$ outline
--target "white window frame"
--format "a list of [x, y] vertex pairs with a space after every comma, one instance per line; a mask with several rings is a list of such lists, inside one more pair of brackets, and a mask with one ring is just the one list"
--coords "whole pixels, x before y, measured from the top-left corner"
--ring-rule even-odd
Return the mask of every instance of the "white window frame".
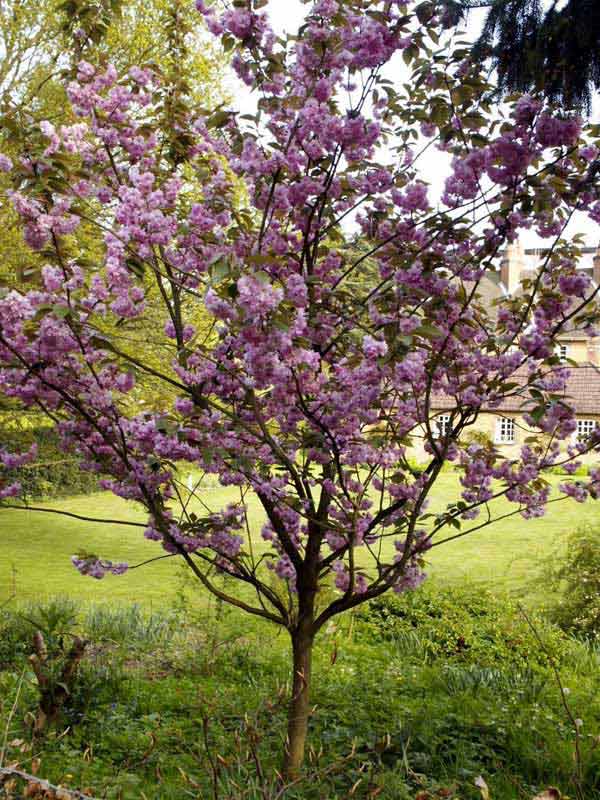
[[568, 344], [559, 343], [557, 346], [557, 354], [560, 360], [565, 360], [569, 358], [569, 352], [570, 348]]
[[496, 419], [495, 434], [494, 440], [496, 444], [514, 444], [516, 441], [516, 427], [514, 418], [501, 416]]
[[591, 434], [598, 428], [599, 422], [596, 420], [585, 418], [585, 419], [576, 419], [577, 428], [575, 432], [575, 441], [578, 443], [586, 441]]
[[447, 435], [451, 419], [451, 415], [449, 413], [445, 414], [441, 414], [437, 415], [433, 421], [434, 423], [432, 430], [434, 438], [438, 439], [443, 438]]

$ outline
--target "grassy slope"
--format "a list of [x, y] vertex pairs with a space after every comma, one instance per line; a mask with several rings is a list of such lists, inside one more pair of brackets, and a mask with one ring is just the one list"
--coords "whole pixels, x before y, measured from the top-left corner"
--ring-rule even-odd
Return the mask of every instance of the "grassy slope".
[[[141, 528], [83, 522], [55, 515], [32, 512], [4, 510], [0, 514], [0, 601], [12, 593], [14, 583], [19, 599], [30, 599], [63, 593], [89, 601], [141, 601], [153, 605], [167, 603], [175, 596], [179, 580], [176, 559], [165, 559], [131, 572], [122, 578], [109, 577], [100, 582], [82, 577], [70, 565], [70, 556], [80, 550], [97, 553], [108, 558], [135, 563], [161, 554], [158, 544], [143, 539]], [[568, 500], [549, 507], [546, 517], [527, 522], [519, 516], [499, 522], [481, 531], [433, 550], [431, 554], [431, 574], [442, 582], [481, 581], [493, 588], [506, 588], [543, 601], [543, 590], [533, 585], [540, 561], [554, 551], [566, 534], [579, 524], [597, 518], [597, 507], [594, 502], [583, 505]], [[143, 521], [144, 517], [132, 504], [108, 494], [97, 494], [46, 504], [53, 508], [59, 508], [89, 516]], [[446, 472], [441, 477], [432, 500], [432, 510], [440, 509], [457, 497], [457, 476]], [[207, 503], [216, 509], [237, 499], [236, 490], [216, 488], [208, 490]], [[249, 502], [251, 527], [258, 532], [263, 517], [255, 498]], [[493, 508], [495, 514], [506, 513], [510, 504], [499, 501]]]

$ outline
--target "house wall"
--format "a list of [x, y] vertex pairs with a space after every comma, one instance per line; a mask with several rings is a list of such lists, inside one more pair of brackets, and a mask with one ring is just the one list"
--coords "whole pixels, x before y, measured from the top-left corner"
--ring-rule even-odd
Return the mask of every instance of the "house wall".
[[561, 337], [560, 343], [568, 347], [567, 357], [578, 363], [589, 363], [600, 364], [600, 339], [596, 338], [588, 340], [569, 340], [565, 337]]
[[[545, 253], [545, 249], [524, 249], [522, 243], [518, 240], [505, 247], [500, 264], [500, 278], [503, 289], [509, 295], [513, 295], [519, 291], [521, 280], [525, 277], [532, 277], [536, 273], [540, 266]], [[568, 345], [569, 349], [568, 357], [578, 363], [592, 363], [600, 366], [600, 337], [588, 340], [575, 339], [570, 341], [568, 331], [559, 335], [559, 343]], [[582, 262], [577, 266], [590, 276], [596, 286], [600, 285], [600, 246], [596, 248], [583, 248], [582, 255]]]
[[[461, 441], [465, 441], [475, 434], [482, 434], [489, 437], [500, 454], [508, 459], [518, 459], [526, 438], [539, 433], [531, 429], [524, 420], [522, 414], [516, 413], [509, 413], [502, 415], [490, 412], [481, 412], [474, 424], [466, 428]], [[496, 441], [496, 426], [499, 416], [505, 416], [515, 420], [515, 443], [504, 443]], [[424, 450], [424, 429], [413, 432], [413, 445], [409, 453], [410, 457], [420, 463], [427, 462], [431, 456]], [[598, 463], [598, 454], [591, 453], [582, 456], [580, 460], [585, 464]], [[600, 413], [593, 415], [578, 415], [577, 419], [595, 420], [600, 426]], [[572, 442], [570, 440], [562, 443], [563, 451]]]

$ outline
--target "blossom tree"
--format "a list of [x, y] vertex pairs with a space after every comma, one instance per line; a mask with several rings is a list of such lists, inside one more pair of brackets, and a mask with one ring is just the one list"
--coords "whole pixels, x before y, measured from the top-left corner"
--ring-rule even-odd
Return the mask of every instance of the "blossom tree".
[[[9, 292], [0, 301], [0, 391], [14, 402], [38, 407], [56, 422], [64, 447], [99, 476], [100, 486], [142, 505], [149, 516], [143, 535], [186, 564], [204, 588], [243, 610], [286, 629], [291, 637], [292, 685], [283, 772], [293, 777], [302, 765], [309, 714], [312, 648], [316, 635], [330, 619], [388, 591], [407, 592], [422, 583], [427, 550], [481, 528], [494, 519], [493, 499], [505, 495], [516, 515], [540, 516], [551, 497], [543, 472], [558, 465], [576, 468], [578, 455], [597, 446], [597, 438], [573, 445], [574, 414], [563, 394], [568, 371], [554, 354], [556, 337], [567, 323], [591, 330], [597, 318], [594, 287], [576, 267], [579, 245], [561, 237], [575, 211], [600, 219], [596, 130], [583, 130], [581, 119], [556, 113], [531, 96], [516, 97], [502, 116], [487, 103], [488, 87], [462, 45], [453, 45], [429, 2], [415, 8], [404, 0], [318, 0], [308, 7], [305, 23], [294, 37], [274, 36], [260, 0], [236, 0], [231, 8], [197, 5], [212, 35], [220, 37], [240, 80], [258, 96], [258, 115], [245, 118], [230, 110], [190, 108], [171, 116], [172, 97], [150, 67], [139, 66], [125, 75], [83, 62], [67, 91], [79, 123], [58, 129], [44, 122], [18, 161], [0, 160], [12, 179], [11, 199], [30, 247], [44, 255], [43, 282], [26, 294]], [[501, 251], [524, 229], [533, 229], [549, 241], [538, 275], [524, 281], [520, 292], [491, 308], [482, 301], [481, 287]], [[462, 436], [482, 412], [513, 396], [521, 397], [532, 432], [516, 459]], [[151, 360], [110, 334], [144, 320], [149, 293], [160, 347]], [[435, 513], [427, 511], [428, 498], [447, 463], [462, 471], [455, 502]], [[446, 154], [449, 172], [440, 199], [434, 199], [419, 167], [436, 150]], [[103, 554], [74, 556], [75, 567], [92, 578], [128, 570]], [[214, 509], [202, 488], [205, 474], [239, 490], [240, 502]], [[254, 541], [244, 500], [252, 492], [266, 513], [261, 544]], [[563, 484], [563, 496], [596, 496], [600, 473], [592, 468], [588, 480]], [[139, 376], [163, 398], [160, 405], [143, 411], [134, 387]], [[190, 499], [177, 476], [180, 463], [189, 463], [200, 476]], [[416, 469], [410, 451], [417, 437], [423, 440], [427, 462]], [[7, 506], [20, 494], [19, 482], [5, 481], [0, 492]], [[441, 431], [436, 424], [436, 405], [442, 396], [450, 419]], [[3, 465], [17, 469], [28, 455], [0, 452]], [[219, 573], [244, 586], [244, 592], [223, 588]], [[197, 327], [198, 309], [210, 315], [211, 326]], [[393, 79], [403, 70], [411, 75], [404, 83]]]

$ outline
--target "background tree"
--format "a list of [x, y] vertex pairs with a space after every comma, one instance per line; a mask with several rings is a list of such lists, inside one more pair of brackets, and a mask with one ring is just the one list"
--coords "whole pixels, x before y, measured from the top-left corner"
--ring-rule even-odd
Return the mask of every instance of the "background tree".
[[[190, 1], [142, 0], [47, 0], [41, 4], [22, 0], [5, 3], [0, 19], [0, 44], [7, 54], [0, 76], [3, 115], [0, 119], [0, 139], [5, 153], [15, 156], [35, 142], [40, 145], [39, 122], [44, 119], [56, 126], [76, 122], [66, 95], [66, 83], [81, 59], [97, 64], [113, 63], [121, 73], [150, 64], [165, 86], [163, 112], [166, 118], [165, 129], [175, 130], [190, 105], [214, 107], [226, 99], [222, 78], [225, 63], [221, 50], [210, 43], [203, 25], [191, 25], [193, 5]], [[25, 287], [38, 281], [47, 253], [35, 253], [25, 245], [15, 212], [5, 196], [0, 203], [0, 218], [3, 228], [3, 262], [0, 268], [0, 287]], [[147, 309], [143, 321], [119, 319], [111, 332], [113, 342], [132, 352], [143, 353], [146, 363], [151, 363], [155, 353], [154, 330], [164, 328], [165, 320], [151, 288], [146, 280], [145, 294]], [[67, 243], [69, 250], [84, 251], [88, 262], [101, 257], [103, 233], [96, 225], [84, 224], [73, 235], [85, 241]], [[143, 392], [143, 378], [136, 386], [135, 401], [161, 407], [166, 403], [164, 393]], [[194, 322], [201, 327], [206, 324], [200, 309]], [[176, 136], [170, 146], [177, 147]]]
[[442, 0], [450, 23], [455, 24], [472, 9], [483, 8], [487, 11], [483, 29], [475, 45], [474, 57], [481, 59], [489, 58], [498, 75], [497, 91], [502, 94], [527, 91], [541, 92], [549, 101], [561, 104], [567, 108], [584, 108], [590, 110], [593, 91], [600, 88], [600, 5], [594, 0], [567, 0], [566, 4], [555, 0], [548, 4], [535, 0]]
[[[24, 295], [12, 291], [0, 304], [0, 391], [55, 420], [66, 450], [77, 454], [83, 468], [104, 475], [101, 486], [142, 505], [149, 515], [144, 534], [186, 564], [202, 585], [221, 599], [289, 631], [293, 678], [283, 772], [293, 777], [302, 765], [310, 707], [311, 661], [315, 636], [330, 619], [390, 590], [405, 592], [422, 583], [427, 549], [480, 529], [494, 519], [490, 500], [504, 495], [524, 517], [542, 515], [551, 495], [543, 472], [561, 465], [576, 467], [578, 455], [598, 446], [597, 435], [561, 451], [576, 426], [564, 389], [568, 371], [555, 355], [556, 337], [567, 323], [593, 327], [598, 319], [595, 290], [577, 267], [579, 244], [560, 238], [575, 209], [600, 218], [600, 190], [594, 164], [599, 151], [578, 117], [559, 117], [528, 96], [514, 102], [507, 117], [498, 121], [487, 100], [490, 88], [459, 50], [439, 49], [439, 22], [414, 17], [402, 1], [315, 1], [298, 36], [275, 38], [257, 0], [236, 3], [220, 15], [198, 3], [211, 31], [221, 38], [239, 78], [259, 93], [259, 114], [247, 120], [224, 108], [171, 110], [178, 94], [151, 69], [137, 68], [120, 80], [115, 67], [82, 62], [67, 89], [73, 113], [86, 122], [59, 128], [44, 123], [19, 162], [1, 158], [13, 181], [11, 197], [29, 247], [44, 255], [43, 287]], [[550, 241], [539, 274], [492, 310], [480, 301], [479, 286], [502, 248], [528, 226]], [[465, 442], [462, 437], [482, 411], [516, 395], [523, 401], [533, 433], [514, 460], [487, 442]], [[435, 145], [452, 154], [452, 170], [436, 210], [418, 171], [421, 158]], [[447, 463], [461, 469], [461, 492], [445, 511], [427, 512], [428, 497]], [[148, 312], [157, 353], [121, 346], [120, 321], [143, 320]], [[203, 480], [211, 475], [240, 491], [239, 503], [212, 510], [203, 494]], [[95, 578], [128, 570], [96, 554], [78, 553], [73, 564]], [[596, 496], [600, 472], [594, 468], [587, 479], [563, 484], [563, 496]], [[410, 81], [397, 88], [383, 70], [398, 52], [413, 69]], [[260, 541], [248, 521], [245, 498], [252, 491], [266, 512]], [[168, 403], [146, 410], [136, 402], [135, 383], [144, 374], [147, 393], [163, 393]], [[201, 473], [191, 499], [183, 492], [177, 465], [185, 461]], [[416, 470], [409, 450], [415, 436], [424, 438], [428, 463]], [[442, 435], [436, 424], [435, 400], [444, 396], [450, 421]], [[103, 231], [89, 259], [87, 236], [76, 236], [83, 225]], [[3, 465], [16, 469], [28, 455], [0, 452]], [[214, 321], [207, 332], [194, 323], [205, 307]], [[362, 240], [349, 242], [343, 226], [352, 218]], [[5, 482], [0, 497], [19, 496], [19, 484]], [[231, 578], [223, 589], [216, 576]]]
[[[0, 51], [3, 55], [0, 71], [0, 139], [3, 152], [10, 156], [18, 154], [36, 138], [39, 122], [46, 119], [56, 126], [75, 122], [64, 90], [80, 59], [85, 59], [97, 65], [110, 61], [121, 73], [150, 64], [172, 86], [174, 107], [168, 113], [178, 114], [177, 103], [193, 102], [213, 107], [226, 99], [222, 78], [225, 62], [220, 50], [207, 41], [206, 32], [202, 25], [191, 26], [190, 21], [193, 5], [192, 1], [140, 0], [7, 0], [0, 7]], [[3, 262], [0, 266], [0, 284], [25, 285], [38, 277], [43, 260], [24, 247], [14, 213], [4, 201], [0, 207], [0, 218], [3, 230]]]

